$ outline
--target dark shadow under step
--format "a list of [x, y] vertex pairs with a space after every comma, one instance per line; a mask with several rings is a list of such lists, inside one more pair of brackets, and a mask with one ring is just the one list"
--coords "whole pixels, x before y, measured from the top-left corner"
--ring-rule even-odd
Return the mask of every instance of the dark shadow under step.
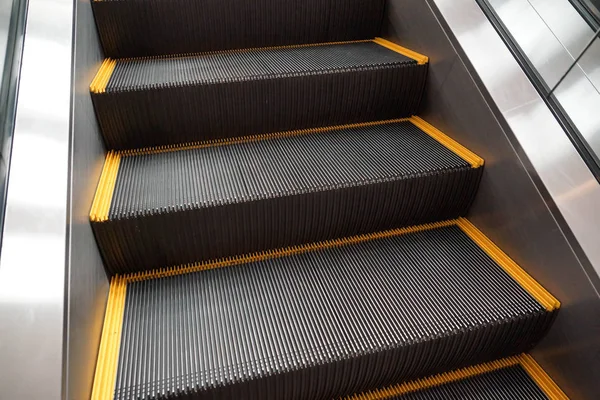
[[475, 195], [483, 168], [481, 159], [418, 118], [404, 121], [375, 123], [236, 139], [228, 142], [197, 144], [177, 149], [137, 151], [109, 154], [91, 214], [92, 224], [107, 268], [111, 274], [146, 270], [236, 255], [457, 217], [465, 214]]

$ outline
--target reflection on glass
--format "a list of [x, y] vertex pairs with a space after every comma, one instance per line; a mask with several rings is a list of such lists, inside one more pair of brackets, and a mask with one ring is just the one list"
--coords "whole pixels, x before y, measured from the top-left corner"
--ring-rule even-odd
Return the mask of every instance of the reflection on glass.
[[597, 114], [600, 109], [600, 42], [599, 36], [600, 15], [586, 14], [590, 10], [598, 10], [593, 3], [600, 0], [479, 0], [480, 4], [492, 10], [511, 42], [525, 59], [530, 69], [530, 76], [540, 82], [539, 92], [556, 106], [555, 110], [563, 114], [564, 119], [568, 121], [571, 136], [575, 135], [587, 154], [581, 154], [585, 159], [593, 161], [600, 169], [600, 119]]

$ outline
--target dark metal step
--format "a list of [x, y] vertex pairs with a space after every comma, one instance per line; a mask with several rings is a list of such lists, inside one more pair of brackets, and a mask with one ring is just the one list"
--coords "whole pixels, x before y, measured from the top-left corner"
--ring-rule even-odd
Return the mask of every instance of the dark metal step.
[[96, 0], [92, 3], [99, 34], [106, 56], [116, 58], [189, 53], [233, 49], [343, 41], [372, 38], [379, 34], [386, 0], [201, 0]]
[[382, 122], [241, 138], [227, 141], [198, 144], [171, 149], [158, 149], [110, 153], [102, 177], [91, 214], [91, 220], [107, 269], [111, 274], [146, 270], [236, 255], [457, 217], [465, 214], [475, 195], [482, 172], [483, 160], [418, 118], [407, 120]]
[[426, 58], [388, 42], [379, 39], [372, 41], [236, 51], [178, 57], [106, 60], [90, 86], [98, 120], [108, 148], [117, 150], [166, 145], [333, 125], [408, 117], [417, 113], [425, 82], [427, 67]]
[[568, 400], [568, 398], [535, 361], [531, 356], [524, 354], [441, 374], [420, 380], [397, 385], [383, 389], [351, 396], [344, 400], [437, 400], [460, 399], [483, 400], [514, 400], [518, 399], [537, 400]]
[[327, 399], [364, 391], [525, 352], [541, 339], [552, 322], [560, 304], [468, 222], [459, 220], [362, 236], [171, 269], [113, 278], [95, 385], [114, 394], [114, 399]]

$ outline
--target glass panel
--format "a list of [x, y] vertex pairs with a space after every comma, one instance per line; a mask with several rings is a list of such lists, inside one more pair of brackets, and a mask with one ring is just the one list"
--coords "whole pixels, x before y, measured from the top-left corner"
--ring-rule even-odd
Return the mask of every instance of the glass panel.
[[2, 237], [7, 184], [7, 176], [9, 167], [16, 107], [21, 58], [22, 54], [27, 0], [0, 0], [0, 244]]
[[[573, 122], [581, 135], [597, 159], [600, 154], [600, 93], [592, 78], [598, 78], [600, 75], [600, 57], [593, 58], [594, 54], [589, 52], [593, 49], [595, 53], [600, 47], [600, 39], [596, 39], [591, 47], [582, 57], [579, 63], [572, 68], [556, 88], [552, 94], [560, 104]], [[585, 59], [589, 62], [584, 65], [588, 68], [588, 72], [584, 70], [583, 59]], [[593, 68], [589, 69], [591, 65]]]
[[524, 68], [563, 126], [582, 156], [600, 181], [600, 116], [600, 39], [597, 38], [600, 21], [593, 12], [600, 0], [477, 0], [490, 18], [495, 20], [497, 29], [517, 58], [521, 59]]

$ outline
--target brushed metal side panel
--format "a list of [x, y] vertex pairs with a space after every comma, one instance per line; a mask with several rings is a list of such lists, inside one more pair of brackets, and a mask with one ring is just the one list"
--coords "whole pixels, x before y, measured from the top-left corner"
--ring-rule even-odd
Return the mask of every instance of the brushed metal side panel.
[[89, 93], [89, 85], [102, 61], [103, 57], [89, 0], [76, 1], [73, 91], [73, 113], [71, 151], [71, 191], [69, 259], [68, 304], [68, 329], [66, 371], [66, 399], [78, 400], [90, 398], [108, 290], [108, 282], [100, 255], [89, 222], [89, 211], [104, 160], [105, 152]]
[[[505, 92], [505, 100], [496, 106], [453, 35], [472, 31], [475, 39], [480, 31], [484, 22], [465, 18], [465, 24], [453, 27], [459, 32], [451, 32], [435, 6], [437, 0], [388, 0], [383, 36], [430, 57], [430, 74], [421, 116], [484, 158], [486, 165], [478, 195], [468, 217], [487, 235], [563, 302], [563, 307], [550, 333], [533, 353], [536, 358], [572, 399], [600, 398], [600, 353], [600, 299], [589, 279], [584, 267], [587, 260], [579, 258], [567, 239], [570, 233], [564, 226], [555, 206], [547, 200], [548, 195], [541, 184], [531, 163], [500, 116], [499, 109], [510, 110], [510, 102], [527, 104], [536, 99], [533, 93], [510, 73], [501, 76], [502, 64], [489, 64], [498, 71], [496, 92]], [[465, 10], [454, 8], [456, 15], [464, 15]], [[506, 84], [517, 81], [517, 87]]]
[[2, 399], [40, 399], [57, 400], [62, 398], [64, 386], [65, 326], [66, 247], [67, 243], [69, 158], [71, 95], [72, 36], [73, 2], [66, 0], [29, 0], [13, 140], [0, 265], [0, 386]]

